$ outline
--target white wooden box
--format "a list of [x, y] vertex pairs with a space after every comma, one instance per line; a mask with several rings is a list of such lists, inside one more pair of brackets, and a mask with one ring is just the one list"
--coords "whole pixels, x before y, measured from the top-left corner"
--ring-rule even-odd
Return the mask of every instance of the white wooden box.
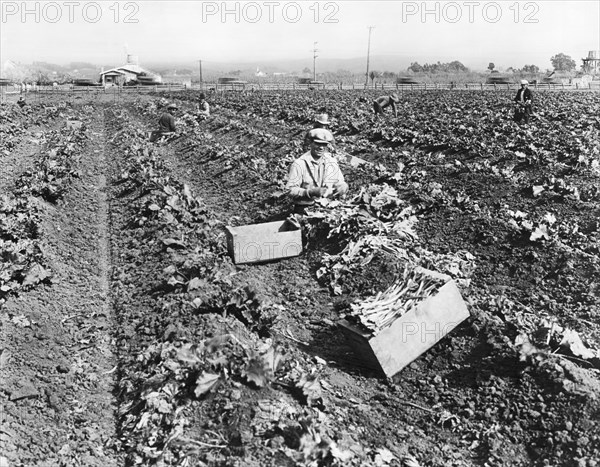
[[470, 316], [466, 305], [455, 282], [448, 277], [431, 271], [421, 270], [436, 276], [448, 278], [447, 282], [439, 289], [437, 293], [425, 299], [415, 307], [397, 319], [389, 326], [375, 335], [344, 319], [340, 323], [345, 336], [356, 354], [369, 367], [383, 371], [387, 377], [392, 377], [433, 346], [462, 322]]
[[287, 220], [235, 227], [226, 226], [228, 250], [235, 264], [239, 264], [263, 262], [284, 258], [297, 256], [302, 253], [302, 242], [300, 226]]

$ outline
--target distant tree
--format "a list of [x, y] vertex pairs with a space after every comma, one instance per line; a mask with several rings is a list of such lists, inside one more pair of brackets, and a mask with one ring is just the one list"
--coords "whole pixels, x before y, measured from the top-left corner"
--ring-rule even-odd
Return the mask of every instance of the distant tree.
[[564, 71], [568, 72], [574, 70], [576, 67], [576, 63], [570, 56], [560, 53], [550, 58], [550, 60], [553, 66], [555, 71]]
[[447, 63], [442, 63], [438, 61], [437, 63], [420, 65], [418, 62], [413, 62], [407, 69], [407, 71], [411, 71], [415, 73], [423, 72], [430, 73], [440, 73], [438, 72], [455, 73], [468, 72], [469, 70], [466, 66], [459, 61], [454, 61]]
[[434, 66], [427, 63], [424, 63], [422, 69], [423, 67], [423, 72], [433, 72], [434, 70]]
[[417, 62], [413, 62], [407, 69], [408, 71], [412, 71], [416, 73], [424, 71], [423, 70], [423, 66], [422, 66]]
[[538, 66], [534, 65], [524, 65], [522, 69], [523, 72], [528, 73], [537, 73], [540, 71]]
[[312, 70], [310, 68], [306, 67], [302, 70], [302, 73], [307, 74], [313, 73], [312, 72]]
[[74, 78], [74, 77], [71, 73], [65, 72], [63, 73], [58, 73], [54, 81], [55, 81], [59, 84], [63, 84], [72, 82]]
[[519, 70], [517, 70], [512, 67], [508, 67], [506, 70], [507, 73], [515, 73], [515, 72]]
[[453, 61], [447, 64], [447, 71], [455, 73], [456, 72], [467, 72], [468, 68], [465, 66], [459, 61]]
[[375, 79], [380, 77], [381, 75], [381, 73], [377, 71], [371, 71], [369, 74], [369, 76], [372, 82], [372, 86], [373, 84]]
[[423, 72], [429, 73], [430, 72], [434, 72], [434, 65], [431, 65], [427, 63], [426, 62], [423, 66]]
[[396, 72], [384, 71], [382, 75], [383, 79], [390, 79], [394, 80], [397, 76]]
[[488, 65], [487, 69], [491, 71], [493, 71], [495, 67], [495, 64], [492, 62], [491, 61]]
[[41, 85], [47, 85], [52, 83], [52, 81], [49, 76], [48, 73], [44, 72], [39, 72], [38, 79], [37, 77], [36, 84]]

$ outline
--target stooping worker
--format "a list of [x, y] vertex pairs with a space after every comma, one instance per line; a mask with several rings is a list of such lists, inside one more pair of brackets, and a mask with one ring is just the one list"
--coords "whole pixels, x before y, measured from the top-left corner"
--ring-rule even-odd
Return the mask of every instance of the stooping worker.
[[295, 205], [294, 214], [306, 214], [306, 208], [312, 206], [318, 198], [335, 198], [346, 194], [348, 187], [337, 161], [328, 151], [328, 145], [331, 141], [331, 133], [324, 129], [314, 129], [311, 138], [311, 146], [310, 151], [305, 153], [293, 162], [290, 166], [286, 188]]
[[373, 107], [375, 112], [375, 116], [383, 115], [383, 110], [389, 106], [391, 106], [393, 112], [395, 117], [397, 117], [397, 110], [396, 105], [399, 101], [399, 96], [395, 93], [388, 96], [381, 96], [373, 101]]
[[522, 121], [526, 124], [530, 123], [529, 122], [530, 116], [532, 113], [532, 93], [528, 86], [528, 80], [520, 80], [521, 88], [518, 90], [514, 100], [516, 104], [514, 119], [516, 123], [521, 123]]
[[17, 102], [17, 106], [18, 104], [21, 109], [27, 105], [25, 99], [24, 100], [23, 96], [20, 96]]
[[153, 142], [160, 138], [164, 136], [170, 136], [176, 134], [176, 126], [175, 122], [174, 115], [177, 109], [176, 104], [172, 103], [167, 105], [166, 110], [161, 116], [158, 123], [159, 125], [159, 129], [151, 134], [150, 142]]
[[[328, 114], [324, 113], [320, 114], [317, 114], [314, 119], [313, 128], [306, 133], [304, 138], [302, 147], [305, 152], [310, 150], [312, 140], [311, 136], [311, 132], [316, 129], [325, 129], [329, 131], [330, 122], [328, 119]], [[332, 134], [331, 137], [330, 149], [334, 149], [335, 142]]]
[[198, 107], [197, 111], [198, 115], [198, 120], [204, 120], [210, 116], [210, 107], [207, 101], [206, 102], [206, 97], [205, 93], [201, 92], [199, 95], [198, 100]]

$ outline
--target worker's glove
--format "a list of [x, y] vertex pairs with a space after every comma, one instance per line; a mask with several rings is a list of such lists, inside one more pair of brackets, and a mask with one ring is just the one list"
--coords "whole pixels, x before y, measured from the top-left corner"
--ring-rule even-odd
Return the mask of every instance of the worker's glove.
[[322, 197], [326, 194], [327, 190], [327, 188], [323, 187], [314, 187], [307, 190], [308, 196], [311, 198], [318, 198]]

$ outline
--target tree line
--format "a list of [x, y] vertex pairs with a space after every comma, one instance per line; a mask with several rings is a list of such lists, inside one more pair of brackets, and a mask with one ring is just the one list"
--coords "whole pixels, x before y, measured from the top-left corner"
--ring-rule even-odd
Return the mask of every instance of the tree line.
[[[414, 73], [455, 73], [468, 72], [469, 70], [466, 66], [459, 61], [453, 61], [446, 63], [442, 63], [438, 61], [437, 63], [426, 63], [422, 65], [417, 62], [413, 62], [406, 70]], [[565, 72], [570, 72], [576, 70], [576, 62], [569, 56], [563, 53], [558, 53], [550, 58], [554, 71]], [[540, 72], [540, 68], [536, 65], [532, 64], [527, 64], [520, 68], [512, 67], [508, 67], [505, 71], [516, 73], [536, 73]], [[496, 65], [492, 62], [490, 62], [487, 69], [491, 72], [495, 71]]]

